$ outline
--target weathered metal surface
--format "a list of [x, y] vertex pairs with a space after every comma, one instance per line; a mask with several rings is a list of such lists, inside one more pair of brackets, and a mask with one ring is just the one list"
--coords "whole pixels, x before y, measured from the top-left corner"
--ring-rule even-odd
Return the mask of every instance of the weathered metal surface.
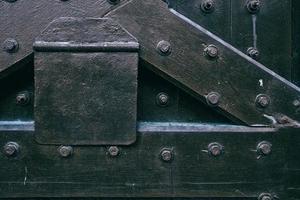
[[[48, 196], [57, 197], [106, 197], [110, 196], [119, 197], [129, 196], [134, 197], [230, 197], [250, 197], [257, 198], [259, 194], [265, 192], [275, 194], [284, 199], [285, 156], [286, 138], [291, 130], [283, 132], [270, 128], [249, 128], [241, 126], [225, 126], [182, 123], [138, 123], [138, 138], [136, 144], [129, 146], [119, 147], [119, 154], [113, 158], [108, 154], [109, 148], [100, 146], [90, 147], [74, 147], [72, 156], [65, 158], [61, 157], [56, 145], [39, 145], [34, 142], [34, 132], [2, 132], [0, 136], [0, 143], [4, 144], [8, 141], [17, 142], [20, 146], [20, 153], [14, 158], [10, 158], [2, 154], [0, 155], [1, 169], [1, 184], [0, 196], [5, 197], [44, 197]], [[256, 150], [257, 145], [262, 141], [272, 142], [272, 154], [261, 157]], [[224, 153], [218, 157], [210, 156], [207, 150], [209, 143], [218, 142], [224, 147]], [[173, 153], [173, 160], [166, 162], [161, 159], [161, 153], [163, 149], [171, 149]]]
[[[61, 17], [101, 17], [112, 9], [116, 7], [116, 5], [111, 4], [105, 0], [100, 0], [96, 1], [92, 0], [87, 0], [83, 1], [79, 0], [73, 0], [69, 1], [57, 0], [52, 1], [46, 0], [19, 0], [12, 3], [1, 0], [0, 3], [0, 19], [1, 17], [0, 26], [1, 33], [0, 36], [0, 44], [1, 48], [4, 41], [9, 38], [16, 40], [19, 47], [17, 52], [13, 53], [9, 53], [5, 51], [0, 50], [0, 74], [9, 69], [13, 65], [32, 53], [32, 45], [34, 40], [47, 25], [56, 18]], [[121, 1], [122, 4], [124, 0]]]
[[35, 55], [35, 105], [34, 110], [35, 118], [36, 138], [38, 142], [45, 144], [99, 145], [106, 145], [110, 144], [125, 145], [133, 143], [136, 138], [137, 86], [138, 49], [139, 45], [136, 40], [117, 24], [108, 19], [84, 18], [61, 18], [51, 23], [34, 43]]
[[[295, 111], [295, 107], [292, 102], [300, 96], [300, 89], [288, 81], [268, 69], [210, 32], [173, 10], [170, 11], [164, 3], [160, 1], [132, 1], [121, 8], [111, 12], [108, 16], [113, 18], [122, 25], [140, 41], [141, 46], [140, 57], [152, 65], [151, 69], [202, 101], [210, 92], [216, 92], [221, 95], [220, 103], [218, 103], [218, 109], [231, 118], [252, 126], [273, 124], [280, 116], [285, 115], [295, 120], [299, 120], [299, 114]], [[158, 43], [163, 40], [167, 41], [171, 44], [172, 51], [170, 55], [158, 55], [156, 47]], [[256, 105], [255, 98], [261, 94], [266, 94], [271, 100], [270, 105], [263, 108]], [[211, 44], [215, 45], [218, 50], [218, 57], [214, 58], [205, 54], [205, 49]], [[147, 9], [147, 13], [143, 12]]]

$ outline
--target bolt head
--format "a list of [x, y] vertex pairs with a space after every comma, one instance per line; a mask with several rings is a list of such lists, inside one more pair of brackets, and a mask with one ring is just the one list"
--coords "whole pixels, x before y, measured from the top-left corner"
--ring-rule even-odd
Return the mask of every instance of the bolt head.
[[13, 142], [8, 142], [8, 144], [7, 142], [3, 148], [3, 150], [5, 155], [10, 157], [15, 156], [16, 156], [19, 151], [19, 145], [17, 143]]
[[300, 101], [297, 99], [293, 101], [293, 105], [296, 107], [299, 107], [300, 105]]
[[24, 92], [19, 93], [16, 97], [16, 103], [19, 105], [23, 105], [21, 106], [27, 105], [30, 101], [30, 96], [28, 92], [26, 91]]
[[119, 148], [116, 146], [111, 146], [110, 148], [109, 146], [108, 152], [110, 156], [115, 157], [119, 155]]
[[161, 40], [163, 41], [161, 41], [158, 43], [156, 48], [158, 52], [160, 55], [164, 55], [165, 56], [170, 54], [171, 52], [171, 44], [167, 41]]
[[223, 152], [223, 146], [221, 144], [217, 143], [212, 143], [208, 145], [208, 153], [213, 156], [216, 157], [220, 156]]
[[161, 152], [161, 159], [166, 162], [168, 162], [172, 161], [173, 157], [173, 153], [171, 149], [163, 149]]
[[254, 14], [259, 12], [260, 8], [260, 0], [250, 0], [247, 2], [247, 6], [246, 6], [249, 13]]
[[221, 96], [219, 93], [215, 92], [213, 92], [209, 93], [206, 97], [206, 98], [208, 105], [213, 106], [217, 106], [219, 104]]
[[159, 93], [156, 98], [156, 101], [157, 105], [162, 106], [167, 106], [169, 103], [169, 98], [168, 94], [164, 93]]
[[257, 147], [257, 152], [262, 155], [267, 155], [271, 154], [272, 150], [272, 144], [270, 142], [264, 141], [262, 142], [260, 142]]
[[73, 148], [70, 146], [60, 146], [58, 149], [58, 151], [61, 156], [61, 157], [65, 158], [70, 157], [73, 153]]
[[3, 42], [3, 50], [9, 53], [13, 53], [17, 52], [19, 47], [18, 42], [14, 39], [9, 38], [7, 39]]
[[261, 94], [257, 96], [255, 102], [256, 100], [256, 105], [261, 108], [267, 108], [269, 106], [270, 102], [270, 97], [264, 94]]
[[254, 59], [256, 60], [259, 59], [260, 54], [258, 50], [256, 48], [252, 47], [248, 48], [247, 52], [248, 56], [249, 56]]
[[273, 200], [274, 199], [272, 195], [268, 193], [263, 193], [259, 195], [258, 200]]
[[212, 58], [217, 58], [219, 53], [219, 52], [218, 48], [214, 45], [210, 45], [208, 46], [204, 49], [205, 54], [209, 57]]
[[206, 13], [210, 13], [214, 11], [214, 1], [212, 0], [203, 0], [201, 4], [201, 10]]

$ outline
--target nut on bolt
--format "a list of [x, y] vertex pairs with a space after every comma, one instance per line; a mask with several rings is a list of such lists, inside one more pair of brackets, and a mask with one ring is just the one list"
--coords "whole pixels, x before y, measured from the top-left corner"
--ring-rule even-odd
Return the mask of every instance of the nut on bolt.
[[220, 156], [223, 152], [224, 151], [224, 147], [220, 144], [216, 142], [212, 143], [211, 142], [208, 146], [208, 151], [209, 155], [216, 157]]
[[219, 52], [218, 48], [214, 45], [210, 44], [212, 45], [208, 45], [204, 50], [205, 53], [208, 57], [213, 58], [217, 58], [219, 53]]
[[118, 147], [116, 146], [111, 146], [108, 148], [108, 152], [110, 156], [114, 157], [118, 156], [120, 151]]
[[19, 44], [18, 43], [15, 39], [10, 38], [6, 39], [3, 43], [3, 50], [9, 53], [13, 53], [17, 52], [19, 48]]
[[217, 106], [219, 104], [221, 96], [219, 93], [215, 92], [213, 92], [209, 93], [206, 97], [206, 100], [208, 104], [208, 105], [213, 106]]
[[266, 155], [264, 156], [271, 154], [272, 150], [272, 145], [271, 143], [266, 141], [264, 141], [260, 142], [257, 146], [257, 153], [261, 155]]
[[9, 142], [5, 144], [3, 148], [3, 151], [5, 155], [10, 157], [15, 156], [18, 154], [20, 148], [18, 144], [15, 142]]
[[246, 6], [249, 13], [254, 14], [259, 12], [260, 8], [261, 5], [260, 0], [248, 0], [247, 4]]
[[27, 105], [30, 101], [30, 96], [29, 92], [25, 91], [23, 92], [19, 92], [21, 93], [17, 94], [16, 99], [16, 103], [19, 105], [23, 105], [21, 106]]
[[201, 6], [201, 10], [206, 13], [210, 13], [214, 11], [214, 1], [212, 0], [202, 0]]
[[164, 148], [163, 150], [162, 148], [160, 155], [162, 160], [166, 162], [168, 162], [172, 161], [174, 156], [173, 155], [173, 151], [170, 149]]
[[61, 157], [66, 158], [72, 156], [73, 152], [73, 148], [70, 146], [60, 146], [58, 149], [58, 151], [61, 156]]
[[160, 93], [156, 96], [156, 101], [157, 105], [162, 106], [167, 106], [169, 103], [169, 95], [165, 93], [162, 92]]
[[257, 106], [261, 108], [267, 108], [269, 106], [270, 102], [271, 101], [269, 96], [265, 94], [261, 94], [257, 95], [257, 96], [255, 101]]
[[263, 193], [259, 195], [258, 200], [274, 200], [274, 198], [272, 194], [268, 193]]
[[260, 55], [258, 50], [256, 48], [252, 47], [248, 48], [247, 52], [248, 56], [249, 56], [254, 59], [257, 60], [258, 59]]
[[163, 40], [158, 43], [156, 48], [159, 54], [165, 56], [169, 55], [171, 52], [171, 44], [167, 41]]

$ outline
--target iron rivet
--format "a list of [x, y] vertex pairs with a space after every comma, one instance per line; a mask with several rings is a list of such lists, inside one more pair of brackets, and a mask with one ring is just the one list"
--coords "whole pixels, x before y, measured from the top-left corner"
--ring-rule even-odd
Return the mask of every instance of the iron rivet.
[[58, 151], [61, 156], [62, 157], [66, 158], [72, 156], [73, 152], [73, 148], [70, 146], [60, 146], [58, 149]]
[[259, 94], [256, 98], [255, 102], [257, 103], [255, 104], [261, 108], [267, 108], [269, 106], [270, 102], [270, 97], [264, 94]]
[[16, 97], [16, 102], [17, 104], [22, 106], [27, 105], [30, 101], [30, 97], [29, 92], [26, 91], [24, 92], [19, 93]]
[[201, 10], [206, 13], [210, 13], [214, 11], [214, 1], [212, 0], [202, 0], [201, 6]]
[[161, 40], [163, 41], [161, 41], [158, 43], [156, 48], [158, 52], [160, 55], [164, 55], [165, 56], [170, 54], [171, 52], [171, 44], [167, 41]]
[[115, 5], [119, 3], [121, 1], [119, 0], [107, 0], [109, 4]]
[[212, 58], [216, 58], [218, 55], [218, 48], [214, 45], [208, 45], [204, 50], [205, 54], [209, 57]]
[[262, 142], [260, 142], [257, 146], [257, 150], [258, 154], [263, 155], [267, 155], [271, 154], [272, 150], [272, 144], [270, 142], [264, 141]]
[[220, 156], [223, 152], [223, 148], [224, 149], [222, 145], [216, 142], [209, 144], [208, 147], [208, 151], [209, 155], [216, 157]]
[[3, 149], [5, 155], [10, 157], [15, 156], [16, 156], [19, 151], [19, 147], [20, 148], [18, 144], [14, 142], [10, 142], [6, 143]]
[[254, 59], [256, 60], [259, 59], [260, 54], [258, 50], [256, 48], [252, 47], [248, 48], [247, 52], [248, 56], [249, 56]]
[[213, 106], [217, 106], [219, 104], [221, 96], [219, 93], [215, 92], [213, 92], [209, 93], [206, 97], [206, 100], [208, 104], [208, 105]]
[[268, 193], [263, 193], [259, 195], [258, 200], [273, 200], [274, 199], [272, 195]]
[[246, 5], [248, 11], [250, 12], [248, 13], [254, 14], [259, 12], [260, 8], [260, 1], [258, 0], [249, 0], [247, 3], [247, 7]]
[[160, 156], [161, 154], [161, 159], [166, 162], [169, 162], [173, 160], [173, 153], [171, 149], [165, 149], [167, 148], [163, 149], [162, 149], [161, 153]]
[[161, 92], [163, 93], [159, 93], [156, 98], [156, 101], [157, 105], [162, 106], [167, 106], [169, 103], [169, 95], [165, 93]]
[[108, 150], [109, 155], [113, 157], [114, 157], [118, 156], [120, 151], [118, 147], [116, 146], [110, 146]]
[[3, 42], [3, 50], [9, 53], [14, 53], [18, 51], [19, 47], [18, 43], [15, 39], [9, 38], [7, 39]]

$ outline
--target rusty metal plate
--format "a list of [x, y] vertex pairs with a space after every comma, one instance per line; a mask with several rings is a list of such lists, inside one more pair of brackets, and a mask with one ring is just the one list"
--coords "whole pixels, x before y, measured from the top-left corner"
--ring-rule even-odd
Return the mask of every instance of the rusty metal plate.
[[34, 106], [36, 138], [38, 142], [45, 144], [97, 145], [127, 145], [133, 143], [136, 139], [137, 82], [138, 44], [134, 38], [111, 20], [105, 19], [89, 19], [63, 18], [53, 22], [35, 42], [35, 108]]

